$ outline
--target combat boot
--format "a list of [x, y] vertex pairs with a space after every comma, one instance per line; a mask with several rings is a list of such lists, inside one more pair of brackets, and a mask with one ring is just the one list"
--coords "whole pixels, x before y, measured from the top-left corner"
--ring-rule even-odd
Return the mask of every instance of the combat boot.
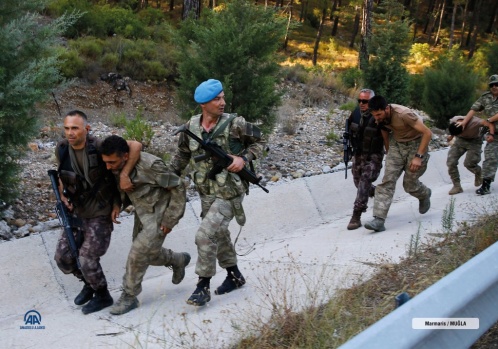
[[481, 195], [485, 195], [490, 194], [490, 188], [491, 180], [489, 179], [484, 178], [482, 182], [482, 186], [477, 191], [476, 189], [476, 194]]
[[94, 295], [94, 290], [84, 279], [83, 281], [85, 284], [83, 288], [77, 296], [75, 297], [74, 302], [77, 305], [82, 305], [86, 303], [92, 299]]
[[233, 267], [227, 268], [227, 276], [221, 285], [215, 290], [215, 294], [220, 295], [228, 293], [234, 290], [243, 286], [246, 282], [243, 276], [236, 265]]
[[463, 188], [461, 186], [460, 181], [453, 181], [453, 186], [450, 190], [448, 194], [451, 195], [453, 195], [464, 192], [463, 191]]
[[373, 230], [377, 232], [380, 232], [385, 231], [385, 227], [384, 225], [385, 219], [378, 217], [373, 217], [375, 218], [371, 221], [366, 223], [365, 226], [366, 229]]
[[482, 170], [479, 166], [475, 174], [474, 186], [478, 187], [482, 185], [483, 181], [482, 176]]
[[419, 200], [419, 213], [421, 214], [425, 214], [430, 208], [431, 203], [430, 201], [431, 193], [431, 189], [428, 189], [428, 195], [423, 199]]
[[111, 309], [110, 313], [114, 315], [121, 315], [126, 313], [138, 307], [139, 306], [139, 302], [136, 296], [130, 295], [127, 293], [123, 291], [119, 299], [118, 300]]
[[95, 295], [82, 309], [83, 314], [88, 314], [99, 311], [113, 304], [113, 299], [106, 287], [95, 291]]
[[184, 279], [185, 275], [185, 268], [189, 263], [191, 259], [191, 257], [188, 253], [184, 252], [182, 253], [173, 253], [173, 258], [172, 256], [173, 261], [171, 265], [173, 271], [172, 282], [174, 284], [178, 284]]
[[208, 278], [200, 277], [197, 286], [196, 290], [194, 291], [187, 301], [187, 305], [188, 304], [196, 306], [202, 306], [204, 305], [211, 300], [210, 291], [209, 286], [210, 288], [210, 279], [212, 278]]
[[356, 210], [354, 210], [353, 213], [352, 217], [347, 227], [348, 230], [353, 230], [357, 229], [362, 226], [361, 221], [361, 217], [362, 211]]

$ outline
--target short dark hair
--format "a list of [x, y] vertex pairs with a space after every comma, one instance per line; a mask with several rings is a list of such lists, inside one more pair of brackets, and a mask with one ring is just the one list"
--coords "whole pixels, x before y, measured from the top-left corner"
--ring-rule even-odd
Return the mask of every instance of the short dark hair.
[[129, 147], [127, 141], [121, 137], [116, 135], [108, 136], [102, 143], [101, 148], [101, 153], [104, 155], [109, 156], [116, 153], [120, 157], [124, 155], [125, 153], [129, 153]]
[[71, 110], [73, 111], [69, 111], [66, 115], [66, 117], [69, 116], [78, 116], [82, 117], [85, 121], [88, 121], [88, 119], [87, 115], [83, 112], [79, 110]]
[[368, 106], [371, 111], [385, 110], [387, 107], [387, 102], [383, 96], [379, 95], [376, 95], [370, 99], [368, 103]]
[[457, 135], [461, 134], [463, 132], [463, 128], [460, 124], [460, 126], [455, 125], [457, 124], [453, 122], [451, 123], [450, 123], [449, 127], [448, 127], [450, 135], [456, 136]]

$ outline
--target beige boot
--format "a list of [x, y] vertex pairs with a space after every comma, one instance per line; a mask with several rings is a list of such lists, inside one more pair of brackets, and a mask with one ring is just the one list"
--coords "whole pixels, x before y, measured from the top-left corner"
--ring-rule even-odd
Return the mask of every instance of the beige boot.
[[459, 181], [453, 181], [453, 186], [449, 192], [448, 194], [451, 195], [453, 195], [464, 192], [463, 191], [463, 187], [462, 189], [461, 185]]

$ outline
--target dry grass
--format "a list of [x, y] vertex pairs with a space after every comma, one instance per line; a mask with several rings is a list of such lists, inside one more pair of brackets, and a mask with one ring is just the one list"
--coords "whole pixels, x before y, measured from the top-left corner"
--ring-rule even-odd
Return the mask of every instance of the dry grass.
[[[232, 348], [243, 349], [298, 348], [336, 348], [395, 309], [395, 297], [404, 291], [414, 297], [498, 240], [498, 210], [482, 216], [471, 226], [466, 223], [461, 224], [454, 233], [442, 233], [434, 234], [426, 241], [420, 242], [416, 250], [411, 251], [410, 256], [393, 265], [387, 258], [378, 258], [378, 271], [371, 279], [339, 292], [327, 303], [319, 306], [309, 307], [304, 311], [296, 312], [289, 308], [278, 310], [270, 320], [262, 325], [256, 325], [258, 334], [244, 339]], [[498, 347], [498, 325], [494, 325], [472, 348], [474, 349]], [[448, 216], [445, 230], [453, 218]], [[450, 215], [451, 207], [444, 213]]]

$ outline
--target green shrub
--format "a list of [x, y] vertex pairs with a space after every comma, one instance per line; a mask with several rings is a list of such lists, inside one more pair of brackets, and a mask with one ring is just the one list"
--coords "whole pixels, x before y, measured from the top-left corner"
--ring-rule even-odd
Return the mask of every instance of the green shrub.
[[361, 70], [357, 68], [348, 68], [339, 74], [339, 76], [344, 86], [348, 88], [357, 88], [357, 87], [362, 85], [363, 74]]
[[489, 45], [488, 50], [487, 59], [488, 65], [488, 69], [487, 71], [489, 76], [496, 74], [498, 74], [498, 44], [495, 40], [495, 42]]
[[425, 87], [424, 74], [411, 74], [409, 81], [409, 100], [408, 104], [414, 108], [418, 109], [422, 109], [423, 99], [423, 92]]
[[83, 72], [85, 68], [85, 63], [84, 61], [76, 50], [64, 50], [60, 57], [59, 65], [59, 69], [62, 75], [67, 78], [82, 77]]
[[248, 121], [260, 123], [264, 131], [271, 131], [276, 118], [276, 108], [280, 103], [281, 92], [275, 87], [280, 78], [279, 73], [280, 69], [277, 51], [281, 45], [286, 29], [286, 19], [277, 15], [272, 9], [254, 5], [251, 1], [235, 0], [226, 4], [226, 9], [218, 12], [210, 11], [204, 12], [200, 20], [195, 21], [191, 20], [183, 21], [179, 30], [175, 34], [175, 42], [179, 50], [178, 59], [178, 88], [175, 102], [182, 118], [189, 118], [198, 106], [193, 100], [192, 95], [198, 84], [210, 78], [218, 79], [224, 84], [227, 112], [235, 112], [246, 117]]
[[344, 104], [342, 104], [339, 108], [340, 110], [344, 110], [353, 111], [358, 105], [356, 101], [354, 100], [350, 100]]
[[468, 111], [475, 100], [475, 93], [478, 81], [477, 76], [471, 71], [473, 69], [459, 59], [451, 57], [443, 57], [431, 68], [426, 70], [424, 74], [423, 110], [433, 118], [436, 127], [443, 129], [447, 128], [449, 119], [456, 115], [465, 115]]
[[414, 43], [411, 48], [409, 54], [410, 52], [409, 62], [415, 64], [419, 65], [424, 63], [428, 63], [432, 60], [434, 55], [433, 54], [430, 50], [430, 48], [429, 44], [425, 43]]
[[126, 121], [125, 130], [123, 134], [123, 138], [130, 140], [135, 140], [141, 142], [145, 147], [149, 146], [152, 139], [154, 135], [154, 131], [152, 129], [151, 125], [146, 122], [148, 121], [143, 120], [142, 115], [142, 111], [140, 108], [136, 115], [135, 119], [128, 121]]
[[104, 54], [100, 61], [103, 69], [108, 72], [116, 71], [116, 68], [119, 62], [119, 57], [117, 53], [110, 53], [110, 52]]
[[127, 120], [125, 113], [118, 113], [116, 114], [112, 114], [110, 117], [110, 121], [112, 125], [116, 127], [125, 128], [126, 126], [128, 121]]

